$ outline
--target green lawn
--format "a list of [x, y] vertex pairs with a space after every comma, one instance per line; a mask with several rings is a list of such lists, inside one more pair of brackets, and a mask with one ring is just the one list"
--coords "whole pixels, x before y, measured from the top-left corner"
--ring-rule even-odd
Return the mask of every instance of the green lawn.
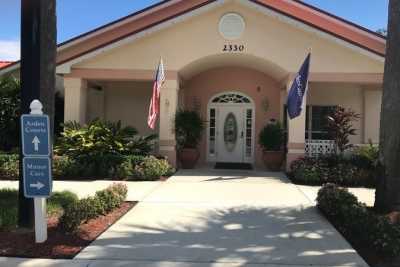
[[[18, 191], [14, 189], [0, 189], [0, 231], [13, 229], [17, 227], [17, 215], [18, 195]], [[52, 194], [47, 203], [47, 212], [48, 216], [58, 216], [62, 214], [63, 208], [70, 203], [79, 199], [74, 193], [67, 191], [63, 191], [61, 192], [56, 192]]]

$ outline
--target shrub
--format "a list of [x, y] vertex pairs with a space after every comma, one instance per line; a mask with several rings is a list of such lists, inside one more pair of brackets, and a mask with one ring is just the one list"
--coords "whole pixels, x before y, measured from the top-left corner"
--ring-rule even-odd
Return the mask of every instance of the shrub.
[[63, 210], [71, 203], [78, 201], [78, 197], [75, 193], [68, 191], [63, 191], [61, 192], [54, 192], [47, 201], [47, 209], [49, 214], [58, 213], [62, 210]]
[[62, 135], [58, 140], [55, 151], [58, 155], [67, 156], [71, 162], [85, 170], [88, 176], [104, 177], [115, 176], [119, 167], [124, 161], [124, 156], [132, 154], [146, 154], [153, 149], [153, 141], [157, 137], [153, 135], [145, 137], [136, 137], [137, 133], [136, 129], [132, 127], [123, 127], [120, 121], [116, 123], [98, 120], [94, 120], [87, 125], [83, 126], [75, 122], [66, 123]]
[[82, 199], [79, 201], [80, 207], [81, 210], [82, 208], [82, 214], [84, 214], [85, 215], [83, 219], [84, 222], [88, 221], [88, 220], [96, 218], [97, 216], [102, 214], [106, 214], [106, 211], [104, 210], [104, 206], [100, 199], [96, 197], [89, 197]]
[[76, 232], [76, 231], [82, 222], [83, 221], [87, 218], [87, 212], [85, 208], [82, 208], [81, 203], [81, 199], [80, 201], [74, 202], [67, 206], [64, 210], [64, 212], [59, 221], [59, 225], [63, 231], [68, 232], [66, 233]]
[[349, 193], [347, 189], [339, 190], [338, 186], [334, 184], [326, 184], [319, 190], [317, 200], [317, 207], [323, 211], [328, 216], [334, 216], [339, 219], [338, 216], [343, 214], [340, 213], [342, 208], [355, 205], [357, 204], [357, 199], [353, 194]]
[[139, 155], [128, 155], [130, 156], [125, 156], [124, 161], [119, 167], [118, 165], [115, 175], [115, 177], [124, 178], [135, 177], [136, 173], [135, 168], [138, 165], [142, 163], [145, 158], [145, 156]]
[[127, 196], [128, 190], [127, 186], [124, 184], [118, 183], [116, 183], [114, 184], [107, 189], [117, 194], [117, 196], [123, 197], [121, 198], [124, 200], [125, 200]]
[[375, 171], [376, 168], [378, 164], [379, 156], [379, 147], [374, 145], [370, 142], [368, 146], [363, 146], [356, 148], [351, 158], [352, 163], [361, 169]]
[[202, 133], [204, 129], [204, 123], [200, 115], [197, 111], [181, 110], [177, 110], [175, 117], [175, 127], [176, 139], [179, 149], [186, 148], [196, 148], [201, 138]]
[[136, 174], [139, 178], [147, 180], [154, 180], [158, 179], [162, 176], [166, 176], [170, 174], [170, 173], [174, 171], [173, 169], [166, 159], [157, 159], [157, 158], [153, 156], [149, 156], [145, 158], [144, 158], [143, 162], [136, 166], [135, 168]]
[[137, 155], [128, 155], [122, 157], [123, 162], [115, 167], [115, 169], [108, 169], [102, 168], [102, 170], [93, 170], [96, 166], [92, 164], [87, 165], [82, 163], [78, 161], [65, 156], [58, 156], [54, 157], [53, 164], [53, 173], [54, 177], [65, 179], [72, 178], [96, 178], [101, 172], [101, 178], [126, 178], [138, 176], [135, 170], [135, 167], [141, 164], [147, 156]]
[[132, 155], [144, 156], [148, 155], [154, 150], [154, 146], [155, 142], [158, 137], [157, 135], [153, 134], [152, 135], [135, 137], [131, 140], [127, 146], [128, 146], [129, 153], [134, 154]]
[[129, 162], [132, 166], [136, 166], [142, 163], [146, 157], [147, 156], [139, 155], [127, 155], [129, 156], [125, 156], [125, 158], [124, 162]]
[[280, 122], [277, 122], [273, 121], [269, 123], [268, 123], [261, 131], [259, 135], [259, 143], [261, 147], [262, 147], [264, 151], [280, 151], [282, 148], [283, 143], [284, 139], [283, 130], [281, 126]]
[[17, 190], [11, 189], [0, 189], [0, 230], [7, 230], [15, 228], [17, 225], [17, 206], [18, 194]]
[[106, 189], [101, 191], [96, 192], [96, 198], [99, 199], [105, 213], [109, 212], [117, 207], [119, 207], [127, 197], [127, 189], [126, 185], [122, 184], [114, 184]]
[[55, 156], [53, 159], [53, 176], [56, 177], [67, 178], [71, 178], [84, 177], [87, 170], [88, 169], [80, 165], [75, 161], [65, 156]]
[[[18, 191], [13, 189], [0, 189], [0, 230], [6, 230], [14, 228], [17, 226], [18, 204]], [[61, 192], [56, 192], [52, 194], [48, 200], [47, 210], [47, 214], [52, 215], [61, 215], [63, 210], [72, 203], [76, 202], [78, 198], [74, 193], [67, 191]]]
[[325, 183], [333, 183], [344, 186], [357, 186], [374, 187], [376, 183], [373, 176], [360, 170], [360, 168], [353, 164], [351, 158], [350, 160], [340, 156], [331, 155], [326, 157], [314, 158], [302, 158], [295, 161], [291, 164], [289, 176], [294, 182], [302, 184], [313, 185], [321, 185]]
[[127, 194], [127, 189], [126, 185], [120, 184], [113, 184], [113, 185], [101, 191], [97, 191], [94, 197], [89, 197], [73, 202], [66, 206], [64, 213], [60, 219], [60, 227], [66, 232], [76, 232], [81, 223], [85, 222], [91, 219], [93, 219], [100, 215], [105, 214], [120, 206], [126, 198]]
[[400, 225], [395, 225], [390, 223], [387, 217], [375, 213], [363, 204], [358, 202], [356, 197], [345, 189], [340, 188], [332, 184], [327, 184], [322, 187], [318, 193], [317, 202], [317, 206], [345, 237], [353, 243], [361, 244], [364, 246], [369, 246], [381, 255], [393, 257], [399, 255], [400, 251]]
[[17, 225], [18, 215], [18, 211], [16, 206], [13, 207], [3, 208], [0, 209], [0, 230], [7, 230], [15, 228]]
[[18, 179], [19, 175], [19, 155], [17, 154], [0, 154], [0, 178], [14, 179]]

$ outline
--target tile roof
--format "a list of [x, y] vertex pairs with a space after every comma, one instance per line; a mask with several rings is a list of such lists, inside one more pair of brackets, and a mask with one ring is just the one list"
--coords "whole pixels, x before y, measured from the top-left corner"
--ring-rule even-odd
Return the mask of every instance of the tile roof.
[[10, 64], [14, 62], [10, 61], [1, 61], [0, 59], [0, 68], [10, 65]]

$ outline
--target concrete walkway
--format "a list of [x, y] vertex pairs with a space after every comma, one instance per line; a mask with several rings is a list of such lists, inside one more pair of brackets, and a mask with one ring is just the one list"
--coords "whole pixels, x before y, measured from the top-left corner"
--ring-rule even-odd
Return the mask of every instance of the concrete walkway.
[[181, 171], [167, 181], [152, 189], [135, 208], [128, 213], [75, 258], [74, 263], [90, 266], [246, 266], [368, 266], [351, 247], [323, 217], [319, 215], [312, 202], [299, 188], [288, 181], [283, 174], [247, 171], [195, 170], [197, 171]]

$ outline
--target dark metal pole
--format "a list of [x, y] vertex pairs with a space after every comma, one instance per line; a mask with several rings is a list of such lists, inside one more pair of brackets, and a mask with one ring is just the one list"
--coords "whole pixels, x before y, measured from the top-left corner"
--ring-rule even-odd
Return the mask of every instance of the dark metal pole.
[[[21, 114], [28, 114], [30, 111], [29, 106], [31, 101], [35, 99], [39, 99], [39, 78], [40, 74], [39, 69], [39, 61], [40, 55], [39, 42], [39, 32], [38, 28], [39, 24], [39, 6], [40, 2], [36, 0], [22, 0], [21, 5], [21, 88]], [[22, 169], [22, 161], [23, 157], [22, 152], [22, 145], [20, 145], [20, 161], [19, 194], [18, 217], [18, 223], [19, 227], [23, 227], [32, 228], [34, 223], [33, 212], [33, 201], [24, 197]]]
[[[44, 112], [50, 115], [50, 119], [54, 117], [54, 99], [55, 77], [56, 36], [56, 27], [55, 0], [21, 0], [21, 98], [21, 114], [28, 114], [30, 111], [29, 106], [32, 100], [39, 99], [44, 104]], [[32, 228], [34, 219], [33, 216], [33, 201], [24, 197], [23, 188], [22, 165], [22, 149], [20, 149], [20, 167], [18, 217], [18, 225], [21, 227]]]

